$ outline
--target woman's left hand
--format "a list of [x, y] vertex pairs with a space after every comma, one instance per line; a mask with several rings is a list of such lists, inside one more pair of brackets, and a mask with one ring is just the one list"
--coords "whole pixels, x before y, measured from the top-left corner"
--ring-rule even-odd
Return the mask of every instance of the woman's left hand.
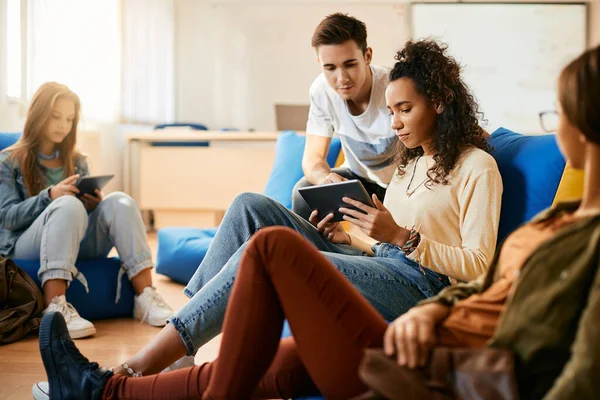
[[100, 190], [96, 189], [95, 191], [95, 195], [85, 194], [80, 197], [81, 200], [88, 211], [93, 211], [103, 199], [103, 194]]
[[369, 206], [359, 201], [354, 200], [347, 197], [342, 198], [343, 201], [363, 211], [363, 212], [343, 207], [338, 210], [344, 214], [344, 220], [348, 221], [357, 226], [363, 232], [375, 240], [396, 245], [400, 247], [404, 245], [408, 239], [411, 231], [397, 225], [388, 209], [379, 200], [374, 193], [372, 197], [375, 208]]

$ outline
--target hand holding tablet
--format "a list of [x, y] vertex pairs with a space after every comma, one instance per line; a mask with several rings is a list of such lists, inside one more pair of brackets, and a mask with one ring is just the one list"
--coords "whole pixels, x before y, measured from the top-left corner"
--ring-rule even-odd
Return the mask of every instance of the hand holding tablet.
[[338, 222], [343, 220], [343, 214], [338, 211], [341, 207], [361, 211], [357, 208], [350, 205], [342, 200], [344, 196], [361, 202], [371, 207], [375, 207], [367, 191], [359, 180], [348, 180], [341, 182], [297, 189], [312, 210], [318, 210], [320, 219], [333, 212], [334, 216], [329, 222]]
[[84, 194], [88, 194], [92, 196], [96, 196], [95, 190], [101, 190], [115, 175], [102, 175], [100, 176], [87, 176], [79, 179], [75, 185], [75, 187], [80, 191], [77, 195], [78, 198], [84, 195]]

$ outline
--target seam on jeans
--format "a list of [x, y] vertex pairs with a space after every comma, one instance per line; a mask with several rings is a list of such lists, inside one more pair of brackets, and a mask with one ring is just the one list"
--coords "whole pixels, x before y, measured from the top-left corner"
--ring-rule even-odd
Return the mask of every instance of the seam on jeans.
[[255, 223], [253, 228], [254, 232], [255, 233], [250, 235], [246, 238], [244, 244], [248, 242], [251, 238], [251, 237], [259, 231], [259, 230], [264, 228], [267, 227], [266, 225], [258, 223]]
[[199, 315], [204, 313], [210, 310], [215, 303], [221, 298], [224, 292], [232, 287], [236, 277], [233, 277], [223, 285], [220, 289], [216, 291], [198, 307], [198, 309], [182, 322], [185, 324], [187, 324], [193, 320], [197, 319]]
[[71, 272], [73, 266], [71, 263], [67, 262], [60, 261], [56, 261], [54, 262], [46, 262], [46, 271], [54, 269], [66, 269]]
[[369, 273], [368, 271], [357, 269], [352, 269], [340, 268], [339, 270], [346, 275], [356, 275], [365, 277], [372, 278], [379, 280], [395, 282], [402, 282], [395, 277], [388, 274]]
[[98, 216], [96, 219], [96, 223], [104, 234], [110, 237], [110, 226], [108, 226], [104, 224], [104, 219], [100, 216], [102, 216], [102, 212], [106, 205], [106, 203], [102, 204], [104, 202], [102, 201], [101, 201], [96, 209], [91, 212], [98, 211]]
[[73, 279], [71, 271], [67, 271], [60, 269], [56, 270], [50, 270], [41, 272], [41, 278], [38, 273], [38, 278], [42, 286], [46, 281], [54, 279], [59, 279], [67, 281], [67, 287]]
[[47, 270], [48, 266], [47, 245], [47, 232], [46, 225], [48, 221], [51, 210], [45, 215], [42, 228], [42, 234], [40, 246], [41, 255], [44, 254], [40, 258], [40, 269]]
[[346, 269], [344, 268], [339, 270], [346, 275], [350, 275], [361, 276], [375, 279], [381, 282], [386, 282], [397, 283], [401, 285], [406, 287], [410, 287], [418, 290], [422, 293], [427, 295], [428, 298], [434, 295], [439, 292], [431, 283], [428, 276], [424, 275], [423, 278], [427, 280], [427, 284], [422, 287], [419, 285], [407, 279], [403, 279], [403, 275], [396, 276], [390, 277], [389, 275], [375, 274], [370, 274], [365, 272], [365, 271], [353, 269]]
[[138, 263], [132, 267], [126, 269], [124, 268], [128, 276], [128, 279], [131, 280], [141, 272], [144, 270], [153, 268], [153, 264], [151, 259], [149, 259]]
[[125, 270], [136, 267], [138, 265], [148, 261], [152, 262], [152, 254], [148, 252], [144, 251], [142, 253], [125, 261], [122, 260], [122, 264]]
[[187, 354], [189, 356], [194, 355], [197, 351], [194, 345], [193, 339], [185, 327], [185, 326], [178, 317], [172, 315], [167, 321], [168, 323], [172, 323], [174, 327], [179, 334], [182, 339], [183, 343], [186, 348]]

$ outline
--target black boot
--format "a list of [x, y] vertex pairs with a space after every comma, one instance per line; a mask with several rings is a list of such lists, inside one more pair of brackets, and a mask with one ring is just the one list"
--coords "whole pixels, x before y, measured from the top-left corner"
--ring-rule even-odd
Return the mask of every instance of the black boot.
[[114, 374], [110, 371], [99, 367], [97, 363], [92, 363], [79, 352], [69, 335], [63, 315], [58, 312], [50, 312], [44, 315], [40, 326], [39, 335], [40, 351], [49, 382], [50, 399], [57, 400], [101, 399], [103, 390], [109, 378]]

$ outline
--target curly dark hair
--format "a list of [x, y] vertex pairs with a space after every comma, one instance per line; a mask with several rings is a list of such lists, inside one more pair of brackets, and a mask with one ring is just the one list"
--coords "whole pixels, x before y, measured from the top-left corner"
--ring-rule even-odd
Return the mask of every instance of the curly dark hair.
[[[390, 73], [390, 82], [405, 77], [410, 78], [414, 83], [417, 90], [431, 101], [442, 104], [444, 108], [442, 113], [437, 115], [437, 127], [434, 140], [434, 157], [435, 165], [429, 169], [427, 187], [437, 183], [448, 184], [447, 178], [465, 148], [471, 145], [489, 152], [491, 150], [484, 135], [484, 130], [479, 126], [478, 117], [484, 118], [474, 97], [460, 76], [461, 67], [455, 59], [447, 54], [447, 46], [430, 39], [416, 41], [409, 40], [402, 50], [398, 51], [395, 57], [397, 61]], [[399, 141], [398, 157], [399, 161], [398, 175], [402, 177], [409, 162], [424, 153], [422, 147], [408, 149]]]

